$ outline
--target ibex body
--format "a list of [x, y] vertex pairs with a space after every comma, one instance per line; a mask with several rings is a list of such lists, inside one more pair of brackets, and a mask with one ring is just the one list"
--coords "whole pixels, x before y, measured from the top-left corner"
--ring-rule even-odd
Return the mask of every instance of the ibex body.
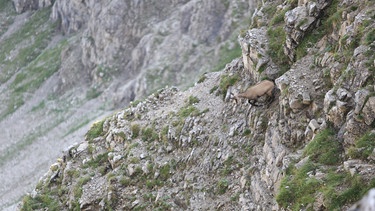
[[275, 85], [272, 81], [267, 80], [263, 80], [257, 84], [248, 88], [246, 91], [235, 96], [233, 97], [237, 100], [235, 101], [239, 101], [239, 98], [244, 98], [248, 99], [250, 104], [255, 105], [253, 101], [257, 102], [258, 98], [263, 96], [266, 95], [273, 100], [274, 95], [274, 91]]

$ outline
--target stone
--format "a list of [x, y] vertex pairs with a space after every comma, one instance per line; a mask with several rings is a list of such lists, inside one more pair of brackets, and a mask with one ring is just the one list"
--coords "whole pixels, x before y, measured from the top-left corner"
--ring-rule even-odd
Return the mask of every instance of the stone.
[[141, 153], [140, 155], [140, 159], [142, 159], [142, 160], [148, 157], [148, 154], [146, 153]]
[[241, 189], [244, 189], [246, 186], [247, 181], [245, 176], [242, 176], [240, 179]]
[[375, 211], [375, 189], [373, 188], [374, 189], [370, 189], [366, 195], [358, 202], [356, 203], [347, 210], [350, 211]]
[[303, 167], [309, 160], [309, 157], [308, 156], [304, 158], [297, 163], [295, 165], [296, 168], [299, 169]]
[[362, 161], [358, 159], [354, 159], [350, 160], [344, 161], [343, 165], [345, 170], [349, 171], [349, 169], [353, 168], [357, 168], [355, 167], [359, 164], [362, 164]]
[[306, 138], [308, 140], [312, 138], [314, 133], [311, 129], [310, 126], [307, 126], [305, 130], [304, 135]]
[[91, 205], [95, 204], [96, 201], [102, 199], [105, 195], [105, 191], [107, 187], [106, 178], [104, 177], [99, 177], [94, 180], [90, 179], [82, 188], [82, 195], [79, 199], [80, 208], [87, 207]]
[[309, 126], [313, 132], [316, 132], [320, 127], [320, 126], [316, 119], [312, 119], [309, 123]]
[[323, 193], [319, 192], [315, 198], [315, 200], [313, 204], [313, 210], [325, 210], [324, 201], [325, 198]]
[[341, 101], [348, 101], [352, 96], [347, 90], [343, 88], [339, 88], [336, 93], [337, 93], [338, 99]]
[[341, 113], [345, 113], [349, 110], [348, 105], [348, 103], [346, 102], [342, 102], [344, 101], [337, 100], [336, 102], [336, 106]]
[[111, 165], [111, 168], [114, 169], [117, 167], [118, 167], [119, 163], [119, 161], [123, 158], [122, 155], [110, 152], [109, 154], [108, 152], [108, 159]]
[[267, 35], [267, 29], [263, 27], [259, 28], [255, 28], [248, 30], [244, 36], [239, 36], [238, 40], [241, 46], [242, 52], [242, 59], [244, 67], [249, 73], [256, 81], [260, 80], [260, 75], [265, 75], [270, 78], [274, 78], [278, 71], [274, 71], [271, 67], [275, 66], [268, 56], [267, 51], [268, 42]]
[[287, 89], [290, 83], [290, 80], [285, 74], [281, 76], [275, 80], [275, 83], [278, 88], [282, 92], [286, 89]]
[[375, 116], [375, 97], [373, 96], [374, 97], [369, 97], [367, 101], [362, 110], [362, 115], [366, 124], [369, 125], [370, 125], [374, 122]]
[[355, 107], [354, 112], [356, 115], [360, 114], [361, 111], [364, 105], [366, 98], [369, 94], [369, 91], [365, 89], [360, 89], [362, 90], [358, 90], [355, 94]]
[[289, 11], [286, 12], [284, 18], [285, 25], [285, 29], [287, 36], [284, 51], [291, 61], [295, 61], [295, 49], [305, 35], [306, 32], [311, 28], [316, 27], [316, 22], [320, 19], [318, 19], [325, 8], [331, 2], [328, 0], [323, 0], [323, 1], [303, 3]]
[[82, 142], [78, 147], [76, 151], [77, 153], [78, 154], [84, 151], [88, 148], [88, 142]]
[[130, 176], [132, 176], [134, 174], [136, 166], [135, 164], [129, 164], [127, 168], [128, 174]]
[[324, 102], [324, 112], [327, 113], [332, 107], [336, 101], [337, 99], [333, 89], [329, 90], [325, 95]]
[[297, 7], [292, 10], [286, 12], [284, 18], [285, 16], [284, 20], [287, 26], [294, 26], [298, 20], [302, 19], [302, 18], [307, 16], [307, 12], [305, 7], [304, 6], [301, 6]]
[[372, 152], [368, 158], [369, 160], [374, 161], [375, 161], [375, 147]]
[[303, 99], [302, 103], [306, 105], [309, 105], [311, 102], [311, 98], [309, 92], [305, 91], [302, 95]]
[[174, 148], [173, 145], [168, 145], [166, 149], [168, 153], [171, 153], [172, 152]]

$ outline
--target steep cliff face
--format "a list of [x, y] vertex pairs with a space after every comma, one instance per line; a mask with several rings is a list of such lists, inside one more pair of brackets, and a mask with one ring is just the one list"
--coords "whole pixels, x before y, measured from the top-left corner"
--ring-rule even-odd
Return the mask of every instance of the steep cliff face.
[[236, 41], [237, 32], [248, 22], [253, 6], [253, 1], [224, 1], [206, 2], [193, 0], [177, 1], [90, 1], [8, 0], [0, 2], [0, 99], [2, 99], [0, 107], [0, 184], [0, 209], [14, 206], [23, 194], [34, 186], [38, 178], [44, 174], [39, 170], [47, 168], [63, 149], [76, 142], [80, 142], [90, 123], [98, 118], [102, 118], [127, 105], [131, 100], [140, 99], [166, 85], [175, 85], [181, 88], [188, 87], [205, 72], [221, 69], [230, 60], [240, 55], [239, 46]]
[[[63, 210], [79, 209], [88, 210], [124, 209], [147, 210], [152, 209], [171, 210], [175, 209], [202, 210], [218, 209], [231, 210], [346, 210], [375, 184], [374, 172], [375, 168], [374, 94], [375, 46], [375, 6], [373, 1], [345, 1], [331, 0], [313, 1], [260, 1], [254, 13], [250, 29], [241, 32], [238, 39], [243, 57], [234, 60], [221, 71], [203, 75], [194, 86], [183, 92], [175, 88], [161, 89], [144, 100], [132, 103], [129, 107], [95, 123], [87, 133], [84, 141], [68, 148], [57, 162], [53, 164], [32, 193], [23, 199], [22, 209], [35, 208], [53, 208]], [[252, 106], [246, 102], [233, 100], [233, 96], [265, 77], [276, 81], [275, 99], [269, 104], [265, 97], [260, 97], [256, 106]]]
[[195, 78], [204, 72], [210, 71], [214, 66], [206, 64], [209, 59], [213, 64], [219, 62], [218, 54], [221, 49], [235, 49], [235, 42], [222, 42], [237, 36], [235, 32], [239, 25], [243, 23], [243, 17], [250, 14], [252, 10], [252, 3], [221, 1], [208, 2], [196, 1], [168, 1], [148, 2], [130, 1], [126, 2], [113, 0], [101, 2], [87, 1], [56, 1], [53, 8], [52, 18], [61, 21], [61, 28], [66, 34], [83, 29], [83, 36], [81, 41], [82, 55], [82, 62], [96, 83], [100, 83], [107, 77], [121, 76], [121, 81], [112, 82], [113, 86], [118, 88], [110, 91], [118, 95], [118, 100], [127, 102], [145, 94], [150, 94], [158, 88], [171, 84], [182, 86], [190, 85], [191, 81], [186, 78]]

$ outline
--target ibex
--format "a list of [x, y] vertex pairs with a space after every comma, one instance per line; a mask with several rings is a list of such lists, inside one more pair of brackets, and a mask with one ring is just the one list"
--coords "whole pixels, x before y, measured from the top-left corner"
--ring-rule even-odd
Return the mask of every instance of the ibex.
[[234, 97], [237, 102], [239, 101], [239, 98], [244, 98], [248, 99], [249, 103], [254, 106], [259, 106], [254, 103], [257, 102], [258, 98], [263, 96], [266, 95], [270, 98], [270, 101], [271, 103], [274, 97], [274, 92], [275, 86], [274, 82], [267, 80], [263, 80], [257, 84], [248, 88], [245, 92], [235, 95]]

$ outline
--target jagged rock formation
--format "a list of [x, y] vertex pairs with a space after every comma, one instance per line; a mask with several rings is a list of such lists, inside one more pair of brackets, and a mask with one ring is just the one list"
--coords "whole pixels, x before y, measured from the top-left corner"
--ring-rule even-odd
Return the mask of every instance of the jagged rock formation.
[[[174, 88], [166, 88], [93, 125], [86, 135], [85, 141], [70, 147], [39, 182], [34, 192], [24, 198], [22, 207], [55, 208], [62, 210], [79, 209], [89, 210], [96, 209], [158, 209], [171, 210], [175, 209], [202, 210], [212, 209], [237, 210], [347, 210], [371, 188], [375, 186], [374, 170], [375, 152], [374, 110], [375, 30], [375, 6], [373, 1], [306, 1], [260, 1], [253, 17], [251, 28], [240, 34], [239, 39], [243, 55], [226, 66], [223, 71], [205, 74], [195, 85], [186, 91], [179, 91]], [[246, 89], [250, 85], [265, 77], [274, 79], [278, 88], [275, 101], [268, 105], [253, 107], [244, 102], [235, 103], [230, 96]]]

